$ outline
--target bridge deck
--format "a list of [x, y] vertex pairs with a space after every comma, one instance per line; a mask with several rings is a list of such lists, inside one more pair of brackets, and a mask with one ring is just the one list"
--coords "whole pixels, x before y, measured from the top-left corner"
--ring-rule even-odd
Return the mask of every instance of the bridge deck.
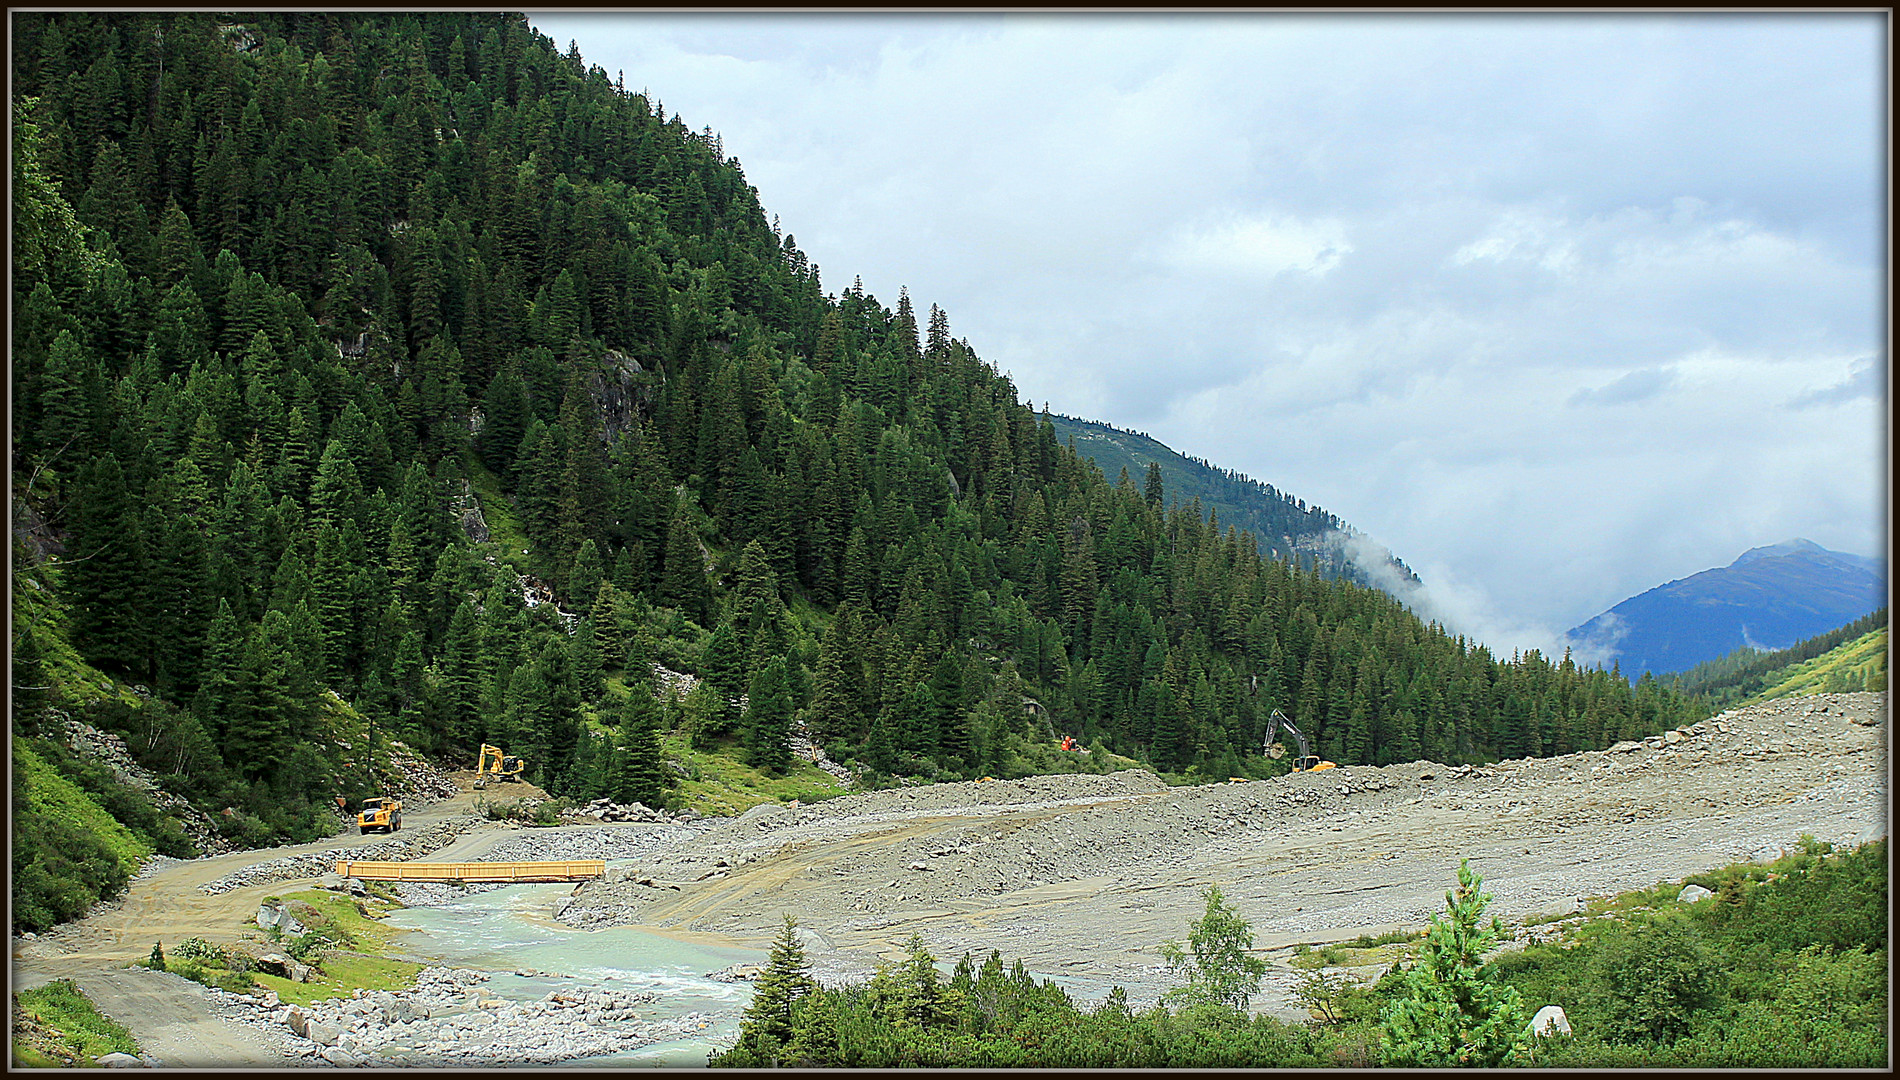
[[441, 863], [340, 860], [335, 864], [338, 876], [361, 879], [407, 881], [524, 882], [578, 881], [599, 878], [604, 875], [604, 862], [599, 860], [497, 862], [445, 862]]

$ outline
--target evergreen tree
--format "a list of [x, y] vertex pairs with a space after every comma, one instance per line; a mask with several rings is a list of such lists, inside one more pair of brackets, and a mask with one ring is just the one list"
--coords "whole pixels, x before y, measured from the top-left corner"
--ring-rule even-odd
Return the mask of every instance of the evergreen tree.
[[675, 509], [667, 537], [663, 567], [658, 589], [658, 604], [676, 608], [687, 618], [704, 622], [710, 597], [700, 545], [684, 506]]
[[754, 1063], [770, 1067], [780, 1067], [783, 1048], [794, 1039], [794, 1017], [801, 1000], [819, 991], [818, 983], [812, 978], [798, 934], [796, 920], [787, 913], [780, 936], [773, 943], [764, 973], [760, 976], [751, 1002], [742, 1014], [739, 1047]]
[[790, 746], [792, 707], [784, 660], [776, 657], [752, 678], [748, 695], [748, 705], [744, 719], [744, 739], [749, 761], [757, 767], [775, 774], [782, 774], [789, 768], [791, 760]]
[[147, 665], [149, 635], [145, 619], [151, 614], [140, 605], [146, 573], [141, 517], [130, 500], [118, 457], [108, 451], [82, 467], [70, 512], [71, 527], [63, 582], [73, 605], [73, 639], [91, 662], [143, 674]]
[[1457, 888], [1446, 894], [1447, 912], [1432, 917], [1419, 961], [1405, 973], [1408, 995], [1385, 1008], [1382, 1042], [1384, 1065], [1406, 1067], [1494, 1067], [1520, 1062], [1527, 1051], [1526, 1021], [1517, 989], [1499, 983], [1493, 966], [1484, 957], [1505, 934], [1501, 923], [1494, 918], [1488, 927], [1480, 922], [1491, 896], [1481, 892], [1482, 879], [1461, 860]]
[[637, 802], [652, 808], [663, 807], [669, 782], [658, 733], [658, 705], [649, 688], [635, 686], [619, 716], [621, 742], [615, 758], [617, 765], [614, 776], [614, 798], [621, 803]]

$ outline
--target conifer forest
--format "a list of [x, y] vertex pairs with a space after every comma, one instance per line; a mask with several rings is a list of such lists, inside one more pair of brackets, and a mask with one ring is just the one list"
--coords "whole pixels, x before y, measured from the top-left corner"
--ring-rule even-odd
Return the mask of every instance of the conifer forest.
[[[1675, 689], [1536, 653], [1500, 657], [1321, 565], [1272, 558], [1264, 542], [1169, 496], [1158, 474], [1107, 476], [1073, 451], [928, 298], [879, 300], [838, 267], [826, 282], [717, 137], [532, 30], [521, 14], [182, 14], [54, 12], [14, 19], [13, 628], [16, 746], [41, 735], [47, 701], [114, 732], [192, 803], [240, 811], [223, 819], [247, 844], [314, 837], [349, 764], [305, 736], [338, 716], [442, 761], [472, 762], [482, 743], [508, 747], [547, 791], [583, 800], [664, 786], [657, 733], [680, 731], [769, 771], [786, 769], [796, 731], [873, 782], [1022, 775], [1025, 751], [1067, 736], [1187, 782], [1284, 770], [1260, 755], [1273, 708], [1295, 718], [1321, 755], [1340, 763], [1477, 762], [1598, 748], [1707, 715]], [[144, 689], [136, 701], [76, 695], [68, 680], [84, 666]], [[685, 700], [656, 697], [655, 665], [702, 680]]]

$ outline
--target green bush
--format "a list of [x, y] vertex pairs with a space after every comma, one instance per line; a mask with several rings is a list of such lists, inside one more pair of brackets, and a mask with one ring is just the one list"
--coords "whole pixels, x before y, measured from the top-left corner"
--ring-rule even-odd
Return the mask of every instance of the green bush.
[[1601, 946], [1594, 957], [1591, 972], [1603, 1034], [1609, 1042], [1669, 1044], [1692, 1031], [1698, 1015], [1712, 1006], [1721, 998], [1724, 980], [1720, 958], [1706, 945], [1699, 930], [1684, 919], [1634, 926]]
[[14, 739], [12, 811], [13, 928], [16, 932], [41, 930], [82, 915], [94, 902], [118, 893], [151, 850], [150, 846], [113, 818], [83, 789], [54, 769], [22, 739]]

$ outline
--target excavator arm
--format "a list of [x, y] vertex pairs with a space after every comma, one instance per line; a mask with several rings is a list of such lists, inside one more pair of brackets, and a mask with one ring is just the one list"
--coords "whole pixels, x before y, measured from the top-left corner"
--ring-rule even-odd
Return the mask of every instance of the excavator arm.
[[1312, 771], [1333, 768], [1335, 763], [1322, 760], [1311, 752], [1310, 744], [1301, 730], [1276, 707], [1271, 713], [1266, 739], [1268, 756], [1273, 756], [1271, 749], [1276, 731], [1283, 730], [1291, 735], [1298, 747], [1298, 755], [1294, 764], [1294, 771]]

